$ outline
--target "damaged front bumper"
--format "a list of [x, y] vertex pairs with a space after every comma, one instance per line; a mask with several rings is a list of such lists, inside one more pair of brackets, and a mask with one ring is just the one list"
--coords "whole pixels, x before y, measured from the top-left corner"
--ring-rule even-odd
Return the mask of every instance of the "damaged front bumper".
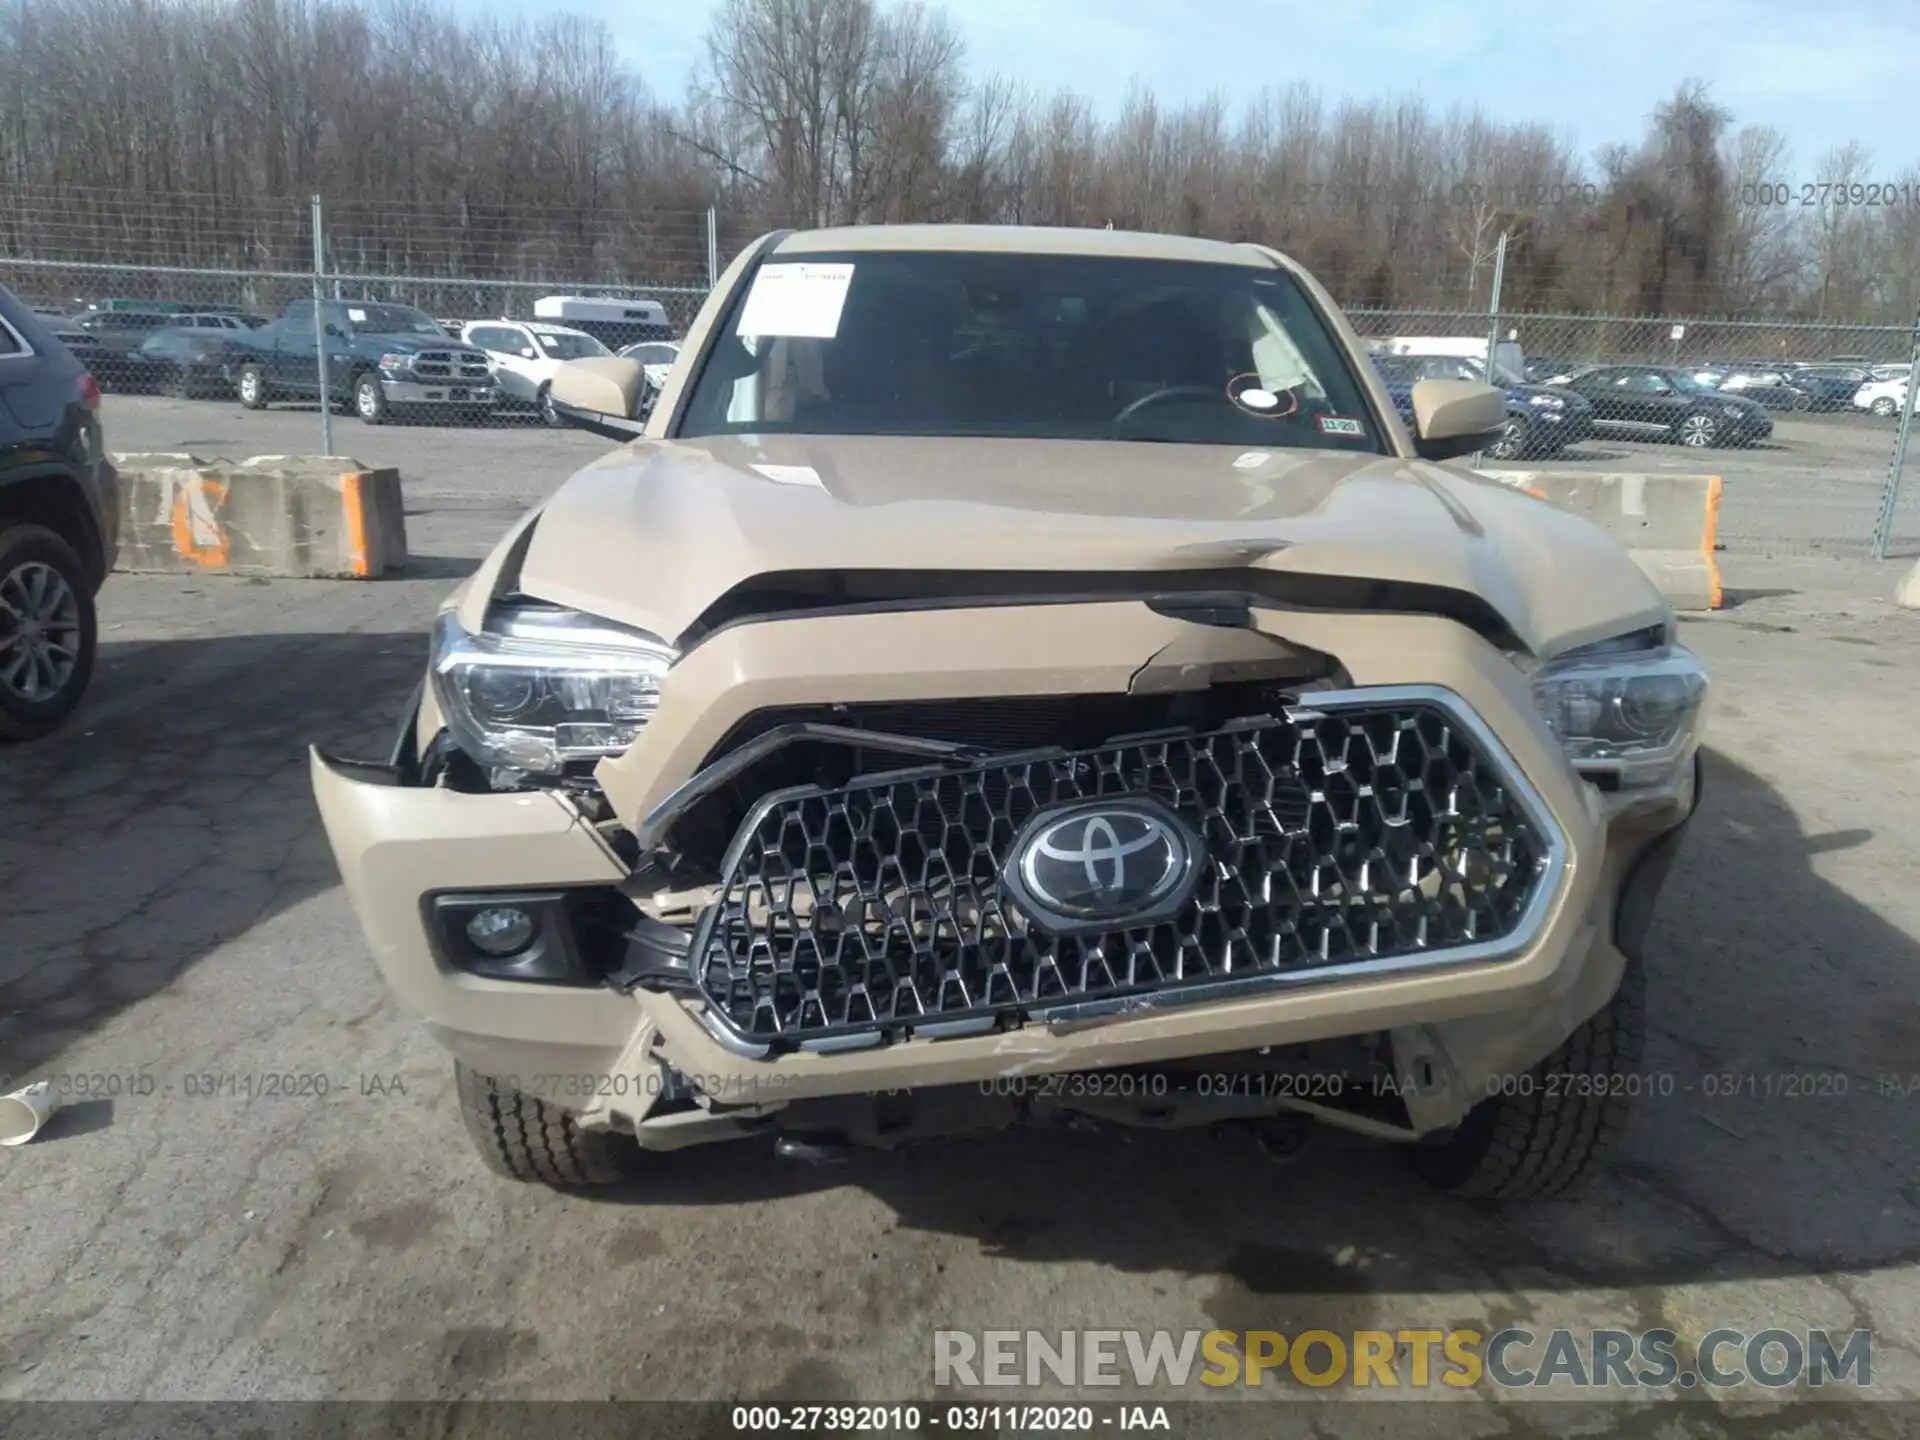
[[[1027, 1007], [1024, 1020], [972, 1034], [909, 1026], [883, 1043], [770, 1050], [728, 1026], [696, 989], [488, 977], [451, 957], [439, 905], [514, 896], [565, 907], [581, 897], [641, 899], [648, 842], [678, 803], [715, 778], [698, 763], [739, 720], [778, 698], [871, 687], [820, 673], [821, 627], [833, 627], [844, 670], [870, 669], [897, 697], [1126, 691], [1161, 683], [1203, 686], [1249, 658], [1247, 631], [1212, 630], [1126, 606], [1056, 606], [1031, 617], [1037, 633], [989, 674], [925, 647], [924, 630], [879, 617], [762, 624], [718, 636], [683, 662], [641, 742], [598, 774], [611, 817], [557, 789], [481, 794], [409, 782], [432, 716], [408, 727], [388, 764], [368, 767], [313, 753], [312, 785], [349, 895], [393, 993], [466, 1065], [663, 1148], [745, 1133], [803, 1102], [901, 1092], [1064, 1091], [1041, 1080], [1369, 1036], [1380, 1039], [1398, 1109], [1390, 1119], [1328, 1102], [1304, 1089], [1262, 1095], [1259, 1108], [1305, 1110], [1353, 1128], [1409, 1139], [1453, 1124], [1502, 1077], [1530, 1068], [1608, 1001], [1641, 938], [1675, 838], [1695, 802], [1691, 767], [1664, 790], [1614, 796], [1577, 780], [1532, 714], [1527, 690], [1506, 658], [1456, 624], [1428, 616], [1284, 616], [1287, 641], [1339, 655], [1355, 695], [1424, 688], [1449, 697], [1510, 763], [1553, 846], [1536, 899], [1512, 943], [1446, 956], [1443, 964], [1368, 965], [1106, 1002]], [[1082, 1110], [1165, 1124], [1167, 1108], [1153, 1092], [1114, 1085]], [[639, 922], [624, 938], [674, 960], [673, 929]], [[1072, 675], [1049, 657], [1078, 655]], [[871, 644], [843, 632], [865, 623]]]

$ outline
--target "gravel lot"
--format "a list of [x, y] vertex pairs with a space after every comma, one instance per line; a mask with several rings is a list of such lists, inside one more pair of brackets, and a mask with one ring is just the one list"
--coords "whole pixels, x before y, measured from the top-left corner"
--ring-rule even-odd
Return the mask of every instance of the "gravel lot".
[[[445, 1058], [385, 997], [335, 875], [307, 790], [303, 746], [382, 747], [419, 666], [433, 604], [521, 508], [603, 444], [539, 430], [370, 430], [341, 420], [341, 449], [404, 470], [421, 575], [370, 585], [117, 576], [102, 596], [103, 650], [95, 691], [70, 730], [0, 761], [0, 1068], [15, 1076], [121, 1077], [102, 1098], [73, 1104], [43, 1141], [0, 1156], [0, 1398], [532, 1398], [899, 1399], [931, 1392], [931, 1331], [944, 1327], [1383, 1328], [1477, 1324], [1669, 1326], [1694, 1341], [1715, 1326], [1872, 1326], [1878, 1394], [1920, 1398], [1920, 1100], [1903, 1093], [1920, 1065], [1920, 892], [1912, 885], [1920, 779], [1911, 718], [1920, 702], [1920, 621], [1887, 603], [1896, 570], [1828, 560], [1727, 557], [1733, 608], [1687, 628], [1719, 678], [1704, 806], [1663, 899], [1651, 955], [1649, 1073], [1671, 1077], [1671, 1094], [1644, 1102], [1623, 1155], [1584, 1205], [1483, 1210], [1424, 1196], [1385, 1149], [1332, 1137], [1286, 1170], [1225, 1139], [1029, 1135], [802, 1171], [744, 1147], [686, 1157], [652, 1187], [589, 1201], [493, 1181], [468, 1151]], [[312, 414], [250, 415], [228, 406], [116, 397], [107, 414], [113, 448], [278, 454], [312, 449]], [[1791, 447], [1722, 460], [1744, 524], [1818, 523], [1795, 486], [1854, 484]], [[1559, 1435], [1562, 1419], [1512, 1404], [1473, 1413], [1430, 1405], [1393, 1411], [1393, 1434]], [[1259, 1400], [1261, 1434], [1383, 1434], [1367, 1406], [1282, 1408]], [[198, 1076], [325, 1075], [325, 1097], [191, 1096]], [[1874, 1406], [1796, 1416], [1796, 1436], [1907, 1434], [1903, 1410]], [[1801, 432], [1885, 435], [1884, 428], [1808, 419], [1780, 426], [1790, 447]], [[1764, 1395], [1724, 1433], [1776, 1434]], [[1780, 1076], [1827, 1076], [1818, 1095], [1784, 1094]], [[1723, 1433], [1722, 1421], [1695, 1412], [1674, 1435]], [[1648, 448], [1607, 445], [1609, 469]]]

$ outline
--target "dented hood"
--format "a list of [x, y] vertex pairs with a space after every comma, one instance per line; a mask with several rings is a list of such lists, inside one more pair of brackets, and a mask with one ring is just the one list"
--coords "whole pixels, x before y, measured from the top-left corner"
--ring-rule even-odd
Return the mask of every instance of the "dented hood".
[[599, 460], [569, 480], [542, 508], [518, 574], [521, 591], [676, 639], [730, 589], [765, 573], [827, 570], [1137, 572], [1247, 568], [1297, 575], [1357, 576], [1465, 591], [1485, 601], [1531, 651], [1545, 654], [1626, 628], [1660, 623], [1668, 613], [1660, 595], [1615, 541], [1588, 523], [1493, 480], [1414, 459], [1313, 450], [1242, 451], [1223, 446], [1016, 439], [785, 436], [637, 442]]

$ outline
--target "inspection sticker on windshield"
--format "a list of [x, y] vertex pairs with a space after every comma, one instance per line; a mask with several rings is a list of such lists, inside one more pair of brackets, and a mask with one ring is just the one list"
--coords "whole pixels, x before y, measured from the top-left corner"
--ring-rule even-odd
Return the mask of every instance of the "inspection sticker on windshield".
[[756, 276], [735, 328], [740, 335], [830, 339], [835, 336], [855, 266], [850, 263], [813, 263], [791, 262], [764, 265]]
[[1364, 436], [1365, 431], [1360, 420], [1356, 418], [1333, 415], [1322, 415], [1316, 418], [1318, 428], [1322, 434], [1358, 437]]

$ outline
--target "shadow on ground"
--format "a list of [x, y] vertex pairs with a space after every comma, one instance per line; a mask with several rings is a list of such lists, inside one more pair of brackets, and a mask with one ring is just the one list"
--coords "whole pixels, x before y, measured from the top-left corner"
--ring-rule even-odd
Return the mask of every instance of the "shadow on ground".
[[424, 638], [414, 633], [273, 635], [103, 644], [88, 700], [62, 732], [0, 752], [0, 1072], [25, 1073], [166, 985], [209, 951], [338, 881], [308, 789], [305, 746], [315, 742], [350, 753], [385, 755], [424, 658]]
[[[1386, 1295], [1593, 1289], [1619, 1291], [1644, 1326], [1667, 1323], [1661, 1289], [1682, 1284], [1809, 1276], [1910, 1265], [1920, 1253], [1920, 1190], [1910, 1158], [1920, 1151], [1920, 946], [1813, 871], [1812, 858], [1871, 842], [1869, 831], [1805, 835], [1781, 796], [1755, 774], [1716, 754], [1708, 759], [1706, 800], [1664, 894], [1649, 955], [1651, 1034], [1635, 1121], [1624, 1148], [1584, 1201], [1489, 1207], [1437, 1199], [1417, 1183], [1392, 1148], [1331, 1135], [1294, 1165], [1276, 1168], [1245, 1137], [1032, 1131], [858, 1158], [827, 1170], [783, 1167], [760, 1142], [676, 1156], [657, 1180], [608, 1200], [638, 1204], [710, 1205], [848, 1185], [871, 1191], [895, 1210], [899, 1229], [966, 1237], [987, 1252], [1026, 1263], [1088, 1262], [1137, 1273], [1164, 1271], [1214, 1279], [1210, 1315], [1222, 1328], [1368, 1327]], [[1531, 1307], [1515, 1297], [1508, 1320], [1527, 1320]]]

